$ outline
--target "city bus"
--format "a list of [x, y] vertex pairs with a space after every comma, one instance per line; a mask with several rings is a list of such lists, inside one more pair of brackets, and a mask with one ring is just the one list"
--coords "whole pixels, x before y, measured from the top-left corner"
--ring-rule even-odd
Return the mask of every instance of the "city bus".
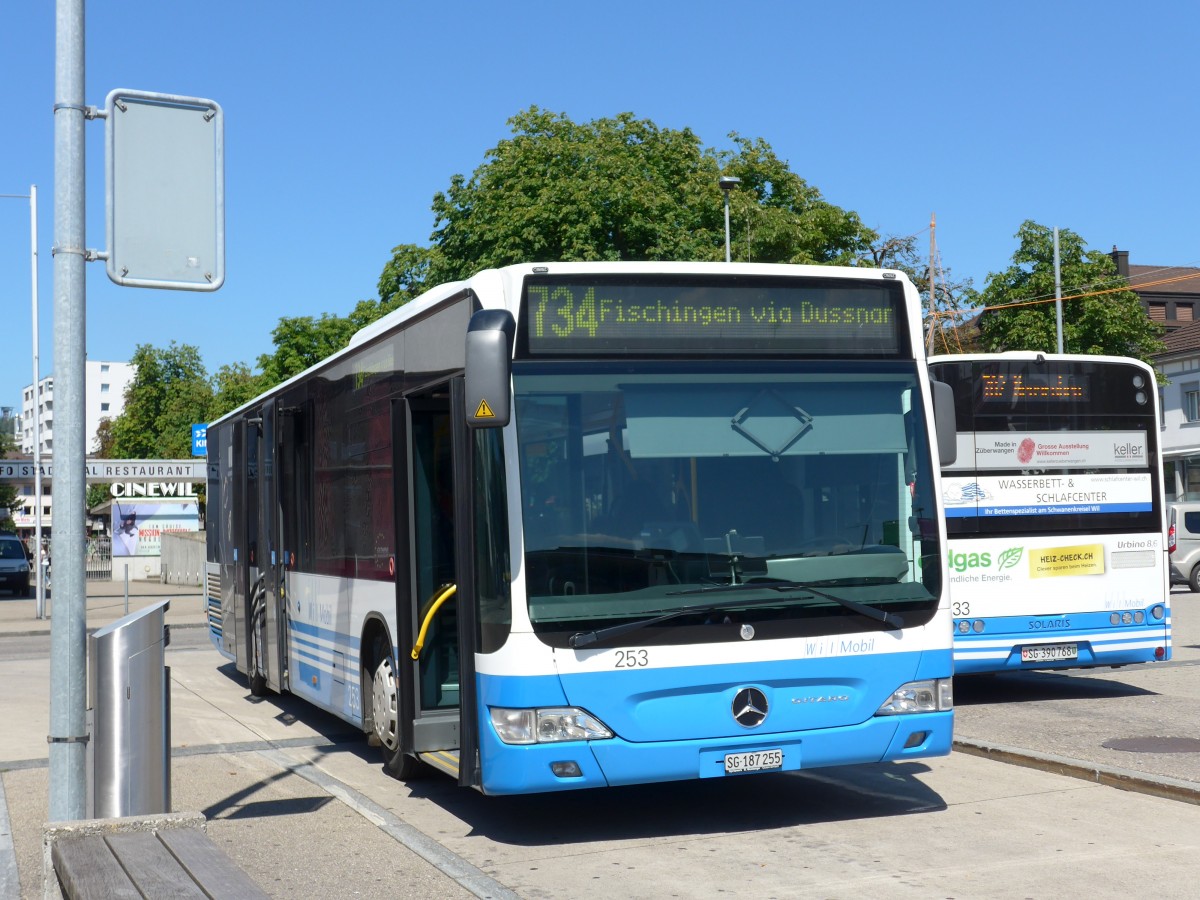
[[208, 425], [208, 596], [211, 639], [248, 679], [252, 693], [290, 692], [362, 729], [390, 773], [405, 780], [437, 769], [491, 796], [905, 760], [949, 753], [953, 734], [952, 646], [938, 460], [956, 448], [949, 390], [929, 386], [916, 290], [901, 272], [760, 264], [551, 263], [509, 266], [432, 289], [355, 334], [345, 349]]
[[958, 436], [955, 462], [943, 466], [943, 500], [949, 540], [948, 559], [955, 640], [955, 672], [960, 674], [1120, 665], [1170, 659], [1171, 637], [1165, 510], [1159, 440], [1160, 415], [1154, 370], [1139, 360], [1114, 357], [1012, 352], [993, 355], [950, 355], [931, 358], [930, 376], [953, 389]]

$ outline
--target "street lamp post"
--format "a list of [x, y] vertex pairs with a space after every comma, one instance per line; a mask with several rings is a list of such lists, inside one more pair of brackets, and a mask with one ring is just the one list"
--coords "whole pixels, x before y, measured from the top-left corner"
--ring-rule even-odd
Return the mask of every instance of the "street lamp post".
[[719, 176], [719, 185], [724, 195], [725, 239], [725, 260], [727, 263], [731, 261], [730, 238], [730, 204], [729, 197], [730, 193], [740, 182], [740, 178], [733, 176]]
[[31, 233], [32, 309], [33, 411], [33, 457], [35, 484], [35, 506], [34, 510], [35, 532], [35, 547], [33, 558], [36, 569], [36, 618], [45, 619], [45, 595], [44, 570], [41, 566], [42, 521], [41, 517], [42, 495], [42, 483], [40, 461], [40, 420], [38, 414], [39, 366], [38, 273], [37, 242], [37, 185], [31, 185], [29, 195], [0, 194], [0, 198], [28, 199], [30, 203]]

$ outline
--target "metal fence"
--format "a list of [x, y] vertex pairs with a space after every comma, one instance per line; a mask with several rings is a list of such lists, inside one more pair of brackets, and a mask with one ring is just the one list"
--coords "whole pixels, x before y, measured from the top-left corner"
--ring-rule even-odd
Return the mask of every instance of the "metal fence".
[[110, 536], [99, 536], [88, 539], [86, 549], [86, 579], [90, 581], [110, 581], [112, 577], [112, 542]]

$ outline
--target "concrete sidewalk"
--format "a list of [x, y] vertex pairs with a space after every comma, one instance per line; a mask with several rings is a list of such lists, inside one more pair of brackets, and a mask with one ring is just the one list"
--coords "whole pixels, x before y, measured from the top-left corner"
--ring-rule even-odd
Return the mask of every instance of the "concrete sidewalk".
[[[410, 792], [383, 772], [377, 756], [357, 729], [291, 696], [249, 697], [244, 677], [207, 642], [205, 599], [200, 587], [129, 582], [128, 612], [170, 599], [165, 622], [174, 629], [186, 629], [187, 639], [173, 639], [166, 655], [171, 674], [172, 810], [201, 812], [210, 837], [272, 897], [328, 896], [395, 897], [399, 891], [413, 898], [512, 897], [511, 891], [410, 825], [391, 808]], [[44, 866], [42, 838], [49, 796], [49, 770], [47, 757], [49, 658], [40, 651], [0, 657], [0, 680], [6, 684], [5, 728], [0, 729], [0, 897], [42, 897]], [[46, 605], [51, 618], [36, 619], [36, 600], [0, 595], [0, 637], [27, 637], [44, 646], [56, 613], [53, 595]], [[126, 615], [125, 583], [87, 584], [87, 630], [100, 628]], [[307, 754], [322, 760], [345, 757], [377, 783], [386, 806], [321, 770]]]
[[[157, 581], [132, 581], [128, 582], [90, 581], [86, 583], [87, 603], [86, 627], [89, 632], [112, 623], [126, 615], [167, 599], [171, 601], [165, 616], [165, 623], [173, 627], [204, 627], [207, 622], [206, 600], [201, 586], [163, 584]], [[0, 636], [50, 634], [56, 603], [52, 586], [45, 601], [46, 618], [37, 619], [37, 602], [35, 598], [22, 598], [12, 594], [0, 593]]]

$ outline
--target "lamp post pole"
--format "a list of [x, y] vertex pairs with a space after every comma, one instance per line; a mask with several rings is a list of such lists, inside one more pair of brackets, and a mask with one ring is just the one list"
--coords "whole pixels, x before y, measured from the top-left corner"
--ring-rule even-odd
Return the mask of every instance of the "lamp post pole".
[[35, 487], [34, 521], [35, 525], [35, 547], [32, 552], [36, 584], [36, 619], [45, 619], [45, 597], [44, 572], [41, 566], [42, 530], [41, 508], [42, 504], [42, 484], [40, 458], [40, 420], [38, 406], [39, 379], [39, 313], [38, 290], [37, 217], [37, 185], [31, 185], [29, 195], [9, 194], [0, 194], [0, 198], [28, 199], [30, 204], [31, 242], [32, 327], [33, 395], [33, 456]]
[[730, 202], [729, 197], [730, 193], [740, 182], [740, 178], [732, 176], [720, 176], [719, 181], [719, 185], [724, 195], [725, 242], [725, 260], [727, 263], [731, 262], [730, 233]]

